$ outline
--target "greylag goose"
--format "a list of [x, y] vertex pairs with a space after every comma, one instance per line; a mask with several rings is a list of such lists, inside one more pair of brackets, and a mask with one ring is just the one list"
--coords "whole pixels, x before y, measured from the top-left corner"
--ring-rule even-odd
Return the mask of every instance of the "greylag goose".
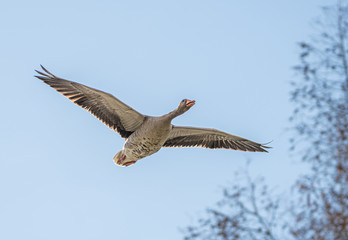
[[122, 137], [126, 139], [123, 149], [116, 154], [113, 159], [116, 164], [120, 166], [130, 166], [140, 159], [144, 158], [157, 152], [163, 147], [200, 147], [214, 149], [220, 148], [237, 150], [255, 152], [267, 152], [264, 145], [233, 135], [214, 129], [178, 126], [172, 125], [171, 122], [174, 118], [188, 111], [195, 103], [195, 101], [186, 99], [182, 100], [176, 109], [169, 113], [159, 117], [154, 117], [141, 114], [119, 100], [110, 94], [88, 87], [84, 85], [57, 77], [48, 71], [41, 65], [44, 72], [36, 71], [41, 76], [35, 76], [68, 98], [73, 102], [88, 111], [113, 130], [119, 133]]

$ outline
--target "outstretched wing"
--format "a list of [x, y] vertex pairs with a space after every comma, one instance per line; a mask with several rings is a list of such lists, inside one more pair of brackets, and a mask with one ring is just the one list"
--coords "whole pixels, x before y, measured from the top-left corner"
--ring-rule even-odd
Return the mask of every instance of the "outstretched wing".
[[127, 138], [143, 123], [145, 116], [136, 111], [110, 94], [91, 88], [81, 84], [56, 77], [48, 71], [42, 66], [41, 66], [45, 73], [39, 71], [35, 71], [41, 75], [39, 76], [35, 76], [71, 100], [71, 101], [85, 109], [96, 117], [109, 127], [119, 133], [123, 138]]
[[268, 152], [263, 148], [270, 148], [263, 145], [249, 140], [214, 129], [201, 128], [187, 127], [173, 126], [168, 138], [162, 147], [200, 147], [213, 149], [220, 148], [230, 149], [237, 150], [255, 152]]

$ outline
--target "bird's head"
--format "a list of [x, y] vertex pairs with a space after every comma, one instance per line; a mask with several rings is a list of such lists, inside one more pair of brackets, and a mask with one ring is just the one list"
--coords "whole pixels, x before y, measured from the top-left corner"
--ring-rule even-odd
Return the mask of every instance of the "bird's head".
[[195, 103], [195, 100], [193, 100], [183, 99], [180, 103], [178, 107], [178, 111], [181, 113], [183, 113], [190, 109]]

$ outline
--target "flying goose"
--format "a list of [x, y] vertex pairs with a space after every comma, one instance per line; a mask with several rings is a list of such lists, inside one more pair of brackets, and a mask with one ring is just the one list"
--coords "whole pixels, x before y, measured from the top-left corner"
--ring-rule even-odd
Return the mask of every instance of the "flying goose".
[[268, 152], [264, 149], [269, 147], [252, 141], [214, 129], [178, 126], [172, 125], [171, 122], [174, 118], [188, 111], [195, 103], [195, 101], [186, 99], [182, 100], [176, 109], [169, 113], [159, 117], [154, 117], [141, 114], [119, 100], [110, 94], [88, 87], [84, 85], [57, 77], [48, 71], [41, 65], [44, 72], [36, 71], [41, 76], [35, 76], [68, 98], [75, 103], [88, 111], [113, 130], [119, 133], [122, 137], [126, 139], [123, 149], [116, 154], [113, 159], [116, 164], [120, 166], [130, 166], [140, 159], [144, 158], [157, 152], [163, 147], [200, 147], [214, 149], [220, 148], [237, 150], [255, 152]]

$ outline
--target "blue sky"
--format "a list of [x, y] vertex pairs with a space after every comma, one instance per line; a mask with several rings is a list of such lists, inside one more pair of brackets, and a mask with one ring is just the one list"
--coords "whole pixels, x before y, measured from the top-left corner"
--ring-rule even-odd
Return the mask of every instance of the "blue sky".
[[[310, 21], [320, 13], [319, 5], [333, 1], [308, 0], [278, 1], [274, 0], [256, 1], [66, 1], [8, 1], [1, 4], [0, 12], [1, 40], [1, 89], [0, 150], [0, 239], [131, 239], [171, 240], [183, 238], [179, 229], [191, 224], [204, 213], [205, 208], [215, 203], [221, 197], [221, 188], [234, 180], [233, 173], [245, 165], [246, 159], [252, 159], [251, 170], [253, 176], [264, 175], [269, 183], [286, 192], [294, 180], [306, 168], [299, 162], [300, 156], [289, 156], [289, 116], [293, 106], [289, 102], [290, 80], [295, 77], [291, 69], [298, 59], [296, 42], [306, 40], [313, 31]], [[54, 74], [110, 93], [142, 113], [149, 115], [162, 115], [174, 109], [183, 98], [196, 99], [196, 105], [189, 111], [172, 122], [177, 125], [217, 128], [262, 143], [272, 140], [270, 154], [187, 148], [164, 149], [128, 168], [117, 167], [111, 159], [123, 147], [124, 139], [87, 113], [32, 76], [41, 63]]]

